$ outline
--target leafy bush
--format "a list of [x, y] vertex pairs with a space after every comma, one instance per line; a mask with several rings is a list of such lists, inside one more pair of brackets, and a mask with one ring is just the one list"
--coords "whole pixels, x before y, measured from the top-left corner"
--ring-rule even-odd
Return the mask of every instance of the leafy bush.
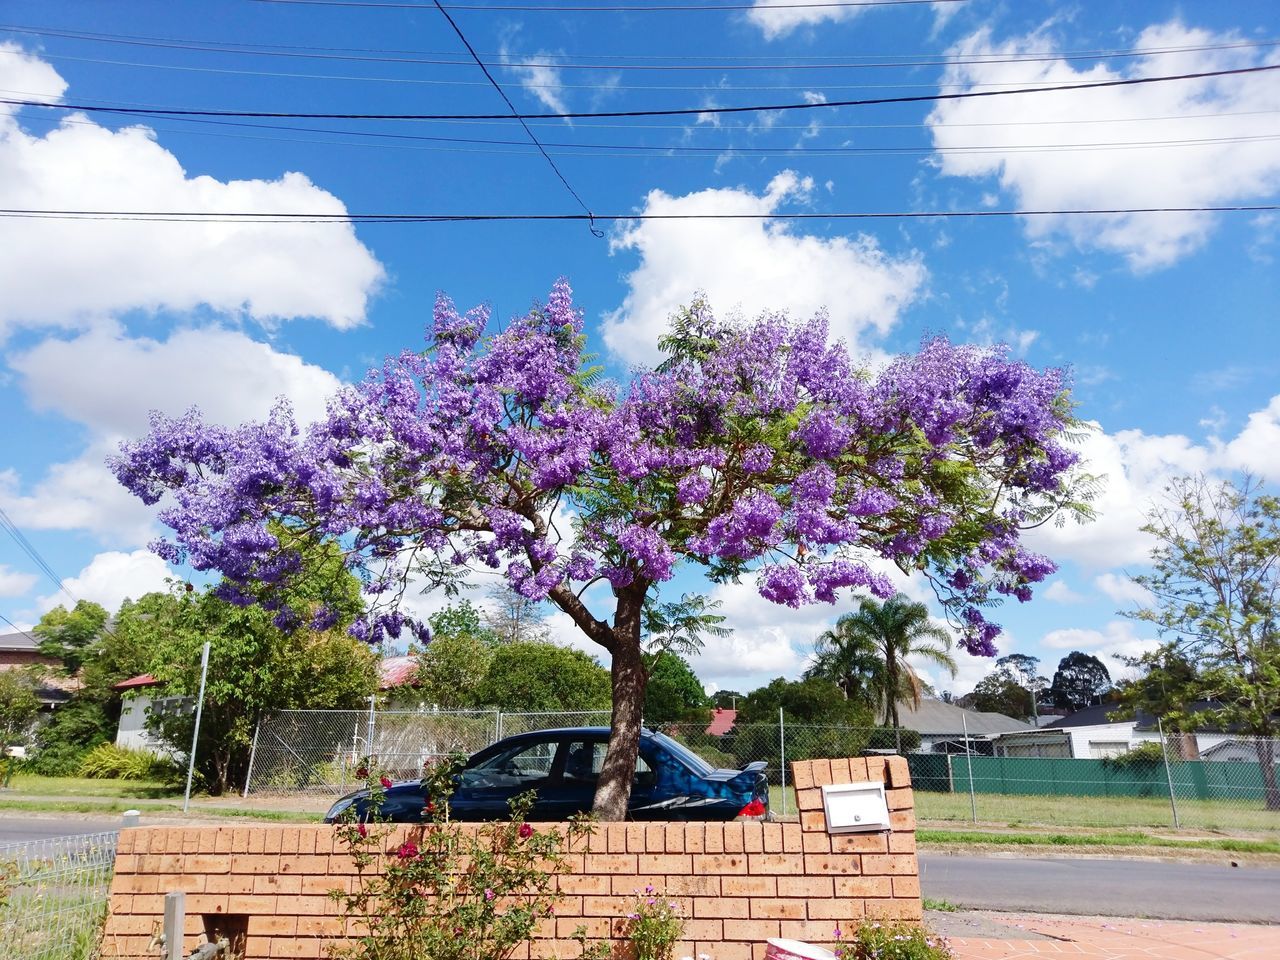
[[1150, 768], [1164, 764], [1164, 753], [1162, 745], [1158, 742], [1148, 741], [1114, 756], [1104, 758], [1102, 762], [1104, 767], [1115, 770], [1122, 770], [1138, 768]]
[[633, 949], [633, 960], [671, 960], [675, 944], [683, 934], [685, 922], [679, 911], [679, 904], [658, 892], [651, 885], [646, 887], [642, 894], [637, 895], [627, 914], [623, 932]]
[[868, 921], [859, 923], [850, 937], [842, 929], [836, 928], [835, 937], [840, 944], [834, 952], [842, 960], [952, 960], [953, 955], [945, 937], [931, 935], [922, 927], [900, 923], [884, 923]]
[[23, 762], [20, 769], [25, 773], [51, 777], [74, 777], [79, 775], [80, 768], [91, 748], [80, 744], [71, 743], [49, 742], [42, 746], [28, 759]]
[[[526, 819], [535, 797], [530, 792], [511, 800], [512, 820], [481, 825], [474, 833], [455, 830], [450, 824], [448, 799], [459, 757], [427, 767], [423, 779], [424, 794], [430, 799], [423, 812], [426, 822], [395, 848], [388, 847], [391, 829], [376, 820], [391, 780], [363, 765], [373, 823], [346, 821], [337, 833], [358, 868], [353, 892], [334, 891], [332, 897], [340, 904], [344, 917], [365, 933], [334, 955], [351, 960], [504, 960], [532, 939], [537, 924], [553, 916], [557, 876], [569, 870], [568, 849], [591, 833], [588, 820], [571, 820], [565, 831], [534, 828]], [[579, 934], [585, 948], [585, 932]]]
[[79, 776], [96, 779], [115, 779], [136, 781], [173, 779], [179, 772], [172, 760], [147, 751], [123, 748], [113, 744], [101, 744], [84, 756], [78, 768]]

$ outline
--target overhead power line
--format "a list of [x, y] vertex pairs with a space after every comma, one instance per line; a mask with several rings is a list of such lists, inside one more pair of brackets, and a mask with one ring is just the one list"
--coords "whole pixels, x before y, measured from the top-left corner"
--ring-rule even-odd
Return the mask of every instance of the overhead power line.
[[74, 602], [78, 599], [71, 593], [62, 579], [47, 562], [37, 549], [26, 537], [1, 506], [0, 509], [0, 526], [14, 541], [19, 547], [56, 586]]
[[435, 4], [484, 75], [507, 106], [512, 116], [517, 119], [528, 138], [537, 149], [565, 188], [591, 220], [590, 225], [591, 232], [600, 239], [605, 235], [596, 228], [588, 206], [566, 177], [526, 122], [519, 117], [519, 112], [506, 93], [477, 54], [458, 25], [440, 0], [435, 0]]
[[497, 214], [337, 213], [93, 210], [0, 208], [0, 218], [209, 223], [273, 223], [277, 224], [360, 223], [565, 222], [692, 221], [714, 220], [745, 221], [781, 220], [787, 221], [922, 219], [992, 219], [1016, 217], [1131, 215], [1142, 214], [1273, 212], [1280, 209], [1280, 203], [1270, 204], [1039, 209], [1033, 210], [964, 210], [831, 212], [720, 214], [716, 213], [664, 214], [625, 213], [611, 214]]
[[433, 114], [308, 112], [109, 106], [91, 104], [0, 98], [0, 103], [16, 106], [39, 107], [69, 111], [144, 116], [171, 116], [405, 121], [444, 120], [519, 120], [616, 118], [625, 117], [708, 115], [826, 109], [844, 107], [934, 102], [1133, 86], [1157, 83], [1253, 74], [1280, 70], [1280, 63], [1242, 68], [1067, 84], [1023, 87], [1000, 90], [989, 90], [781, 104], [634, 110], [496, 114]]
[[[1230, 42], [1151, 47], [1024, 51], [1016, 54], [997, 53], [950, 57], [934, 54], [907, 54], [827, 55], [820, 61], [794, 56], [728, 56], [630, 55], [618, 53], [559, 55], [553, 60], [518, 59], [508, 52], [479, 53], [498, 66], [545, 66], [559, 69], [734, 70], [826, 69], [968, 65], [1134, 58], [1170, 54], [1275, 47], [1280, 40], [1242, 40]], [[247, 56], [284, 57], [376, 63], [398, 63], [418, 65], [470, 66], [470, 61], [434, 59], [452, 55], [441, 51], [252, 43], [77, 31], [39, 26], [0, 24], [0, 31], [93, 42]], [[619, 63], [614, 61], [650, 61], [643, 63]], [[572, 61], [606, 61], [576, 63]]]
[[[635, 13], [733, 11], [750, 10], [825, 9], [927, 5], [936, 2], [950, 4], [968, 2], [968, 0], [824, 0], [820, 2], [805, 2], [773, 3], [763, 9], [752, 3], [696, 3], [684, 4], [662, 3], [626, 4], [445, 4], [444, 9], [454, 10], [530, 12], [630, 12]], [[430, 4], [406, 2], [376, 2], [372, 0], [253, 0], [253, 2], [287, 5], [403, 9], [429, 9]]]

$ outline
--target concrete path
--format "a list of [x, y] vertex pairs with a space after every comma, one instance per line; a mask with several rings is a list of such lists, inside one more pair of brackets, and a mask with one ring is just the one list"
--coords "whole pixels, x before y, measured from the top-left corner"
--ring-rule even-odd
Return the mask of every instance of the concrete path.
[[949, 937], [956, 960], [1018, 960], [1051, 957], [1063, 960], [1274, 960], [1280, 956], [1280, 927], [1150, 920], [1129, 920], [1039, 915], [991, 915], [989, 922], [1007, 929], [1011, 937]]

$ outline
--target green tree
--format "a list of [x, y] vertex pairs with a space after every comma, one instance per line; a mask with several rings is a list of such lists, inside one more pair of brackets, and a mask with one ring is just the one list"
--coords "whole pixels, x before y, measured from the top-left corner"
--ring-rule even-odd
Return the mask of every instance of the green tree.
[[[1132, 577], [1153, 597], [1148, 604], [1125, 614], [1155, 626], [1166, 645], [1152, 657], [1163, 660], [1175, 655], [1198, 666], [1197, 676], [1178, 691], [1181, 708], [1170, 720], [1183, 730], [1209, 724], [1230, 725], [1257, 737], [1255, 745], [1264, 784], [1267, 809], [1280, 810], [1280, 785], [1277, 781], [1274, 738], [1280, 730], [1280, 559], [1280, 499], [1265, 493], [1257, 482], [1247, 476], [1238, 486], [1230, 482], [1216, 483], [1200, 476], [1177, 479], [1169, 486], [1165, 500], [1150, 511], [1144, 530], [1154, 538], [1150, 573]], [[1214, 708], [1193, 713], [1186, 709], [1196, 700], [1213, 701]]]
[[428, 622], [431, 628], [433, 640], [442, 637], [450, 637], [464, 635], [474, 637], [491, 646], [501, 642], [500, 636], [485, 625], [482, 612], [468, 600], [464, 598], [458, 601], [450, 603], [443, 609], [430, 616]]
[[978, 682], [973, 692], [959, 699], [960, 706], [979, 711], [997, 713], [1016, 719], [1025, 720], [1033, 715], [1031, 693], [1007, 667], [1000, 667]]
[[88, 652], [107, 628], [108, 612], [97, 603], [79, 600], [70, 612], [63, 606], [55, 607], [43, 616], [32, 632], [39, 641], [39, 649], [42, 654], [60, 660], [64, 671], [69, 675], [75, 675], [79, 670]]
[[460, 709], [476, 705], [479, 690], [487, 675], [494, 657], [495, 647], [484, 639], [483, 633], [458, 632], [454, 633], [437, 633], [418, 656], [418, 666], [415, 678], [417, 695], [421, 702], [445, 709]]
[[581, 651], [546, 643], [517, 642], [502, 645], [495, 651], [486, 676], [476, 692], [478, 704], [514, 711], [560, 711], [607, 710], [610, 705], [610, 674], [595, 659]]
[[9, 747], [26, 741], [38, 717], [41, 705], [31, 680], [24, 672], [16, 670], [0, 670], [0, 759]]
[[1072, 651], [1060, 660], [1049, 689], [1049, 694], [1054, 706], [1075, 711], [1098, 703], [1111, 684], [1110, 673], [1104, 664], [1095, 656], [1079, 651]]
[[786, 720], [798, 724], [868, 726], [873, 722], [870, 711], [863, 705], [847, 699], [837, 684], [826, 678], [814, 677], [797, 680], [788, 680], [780, 677], [753, 691], [740, 700], [737, 720], [738, 724], [777, 723], [780, 708]]
[[932, 622], [925, 604], [912, 601], [903, 593], [882, 602], [867, 598], [862, 600], [857, 611], [839, 618], [834, 628], [823, 633], [816, 642], [817, 664], [829, 668], [828, 678], [836, 681], [847, 696], [852, 689], [860, 698], [869, 699], [881, 709], [884, 726], [900, 727], [899, 702], [909, 702], [918, 707], [923, 691], [923, 683], [909, 659], [913, 657], [931, 662], [955, 675], [957, 666], [951, 653], [952, 641], [949, 633]]
[[685, 659], [670, 650], [663, 650], [653, 657], [649, 669], [649, 678], [645, 695], [644, 718], [647, 724], [669, 723], [689, 718], [694, 715], [705, 722], [705, 713], [711, 704], [703, 685]]

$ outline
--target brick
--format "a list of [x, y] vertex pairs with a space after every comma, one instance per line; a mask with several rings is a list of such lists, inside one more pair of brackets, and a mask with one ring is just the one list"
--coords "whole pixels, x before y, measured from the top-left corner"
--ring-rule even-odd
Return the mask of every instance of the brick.
[[748, 853], [764, 853], [763, 834], [763, 829], [765, 825], [763, 821], [743, 822], [744, 831], [743, 835], [744, 851]]
[[282, 833], [278, 830], [264, 828], [264, 854], [278, 854], [282, 852]]
[[806, 832], [826, 832], [826, 823], [825, 812], [821, 810], [809, 810], [800, 813], [800, 821], [801, 829]]
[[800, 897], [814, 899], [831, 898], [834, 894], [834, 882], [833, 877], [785, 876], [777, 878], [777, 895], [781, 897]]
[[892, 892], [894, 898], [919, 898], [921, 894], [919, 877], [894, 876], [892, 880]]
[[632, 853], [641, 853], [647, 850], [645, 831], [647, 825], [638, 823], [626, 824], [626, 840], [627, 852]]
[[205, 880], [205, 888], [204, 892], [214, 894], [248, 894], [256, 892], [254, 888], [260, 878], [250, 875], [239, 875], [219, 874], [207, 876]]
[[726, 854], [745, 852], [744, 837], [746, 824], [741, 822], [731, 822], [723, 824], [724, 850]]
[[802, 813], [806, 811], [823, 811], [823, 805], [822, 795], [820, 789], [815, 788], [798, 790], [796, 794], [797, 806]]
[[749, 872], [754, 875], [776, 875], [801, 874], [805, 872], [805, 867], [803, 857], [799, 855], [779, 854], [753, 854], [748, 857], [750, 864]]
[[228, 905], [228, 894], [189, 894], [186, 898], [186, 908], [188, 915], [226, 913]]
[[233, 837], [233, 828], [220, 827], [216, 829], [216, 834], [214, 840], [214, 852], [218, 853], [227, 854], [231, 852]]
[[354, 878], [343, 876], [333, 876], [326, 874], [317, 876], [303, 877], [299, 878], [300, 889], [299, 893], [305, 895], [313, 895], [318, 894], [327, 896], [331, 890], [340, 890], [346, 893], [351, 889], [350, 881]]
[[[723, 925], [720, 919], [703, 918], [686, 920], [684, 927], [684, 937], [698, 941], [719, 941], [723, 935]], [[708, 951], [698, 950], [699, 954]]]
[[897, 756], [886, 757], [886, 782], [894, 788], [911, 786], [910, 772], [908, 762], [905, 757]]
[[833, 784], [831, 765], [829, 760], [823, 759], [815, 759], [811, 761], [812, 765], [812, 773], [814, 785], [819, 787]]
[[772, 876], [734, 876], [721, 878], [721, 891], [724, 897], [773, 897], [779, 895], [779, 880]]
[[795, 939], [807, 942], [829, 943], [833, 941], [833, 927], [830, 920], [783, 920], [781, 924], [780, 935], [785, 938]]
[[581, 900], [581, 915], [589, 917], [618, 917], [627, 905], [628, 901], [620, 896], [584, 896]]
[[831, 899], [810, 901], [808, 905], [808, 919], [813, 920], [821, 920], [834, 921], [843, 927], [845, 922], [862, 918], [865, 914], [865, 901], [861, 899]]
[[684, 825], [679, 823], [670, 823], [663, 826], [663, 846], [667, 854], [685, 854], [685, 834]]
[[731, 918], [744, 919], [750, 916], [750, 900], [743, 898], [733, 898], [723, 897], [719, 898], [698, 899], [694, 901], [693, 914], [694, 918]]
[[691, 854], [707, 852], [705, 846], [705, 835], [706, 831], [704, 823], [683, 823], [684, 845], [684, 851]]
[[880, 758], [876, 757], [870, 758], [852, 758], [848, 760], [852, 777], [854, 782], [871, 782], [883, 780], [880, 763]]
[[292, 937], [296, 935], [298, 918], [290, 916], [290, 917], [258, 915], [250, 915], [248, 919], [248, 936], [253, 937], [267, 937], [271, 936], [284, 937]]
[[832, 849], [831, 839], [829, 835], [825, 832], [807, 832], [803, 834], [803, 851], [807, 854], [823, 854], [830, 853]]
[[279, 872], [279, 855], [262, 855], [236, 854], [231, 857], [231, 872], [239, 874], [274, 874]]
[[279, 872], [284, 874], [312, 875], [324, 872], [327, 868], [328, 862], [328, 856], [313, 855], [290, 855], [284, 854], [279, 859]]
[[274, 960], [278, 958], [282, 960], [312, 960], [326, 955], [323, 951], [323, 947], [320, 941], [313, 938], [304, 938], [291, 937], [287, 938], [273, 938], [270, 942], [270, 957]]
[[870, 875], [916, 875], [918, 871], [916, 859], [913, 855], [896, 854], [883, 856], [877, 855], [866, 855], [862, 857], [863, 873]]
[[721, 823], [707, 823], [704, 827], [704, 852], [708, 854], [717, 854], [725, 852], [724, 829], [725, 825]]
[[585, 875], [560, 875], [557, 881], [560, 892], [564, 894], [582, 895], [587, 894], [596, 895], [609, 893], [611, 887], [609, 875]]
[[585, 927], [588, 937], [595, 938], [605, 938], [610, 936], [614, 925], [615, 917], [589, 917], [587, 918], [557, 918], [555, 923], [553, 936], [566, 940], [572, 937], [576, 928]]
[[633, 875], [637, 873], [637, 854], [600, 854], [588, 853], [585, 858], [584, 871], [589, 874], [629, 874]]
[[688, 874], [681, 876], [666, 876], [665, 881], [665, 891], [668, 896], [684, 897], [688, 896], [699, 897], [713, 897], [720, 896], [722, 892], [722, 886], [725, 882], [739, 878]]
[[[253, 893], [263, 894], [296, 895], [302, 893], [302, 877], [285, 875], [254, 875], [253, 879]], [[327, 857], [323, 859], [327, 862]]]
[[889, 837], [889, 852], [893, 854], [915, 854], [917, 847], [917, 840], [915, 832], [905, 833], [897, 832], [899, 833], [892, 833]]
[[840, 898], [886, 898], [892, 896], [891, 878], [886, 876], [862, 876], [858, 877], [835, 877], [835, 897]]
[[554, 905], [554, 911], [557, 916], [568, 917], [579, 917], [584, 915], [584, 897], [571, 896], [569, 897], [561, 897], [557, 899]]
[[750, 916], [755, 919], [772, 919], [789, 920], [806, 919], [805, 901], [796, 899], [785, 899], [753, 898], [750, 902]]
[[831, 852], [836, 853], [870, 853], [887, 854], [889, 850], [889, 836], [883, 832], [864, 833], [837, 835], [831, 836]]
[[889, 811], [905, 810], [914, 808], [914, 791], [910, 788], [895, 788], [886, 790], [886, 800]]
[[[316, 895], [309, 896], [291, 896], [279, 898], [277, 910], [282, 914], [296, 915], [300, 917], [327, 916], [334, 914], [336, 906], [332, 900], [326, 896]], [[299, 933], [303, 932], [300, 927]]]
[[762, 825], [762, 832], [763, 852], [772, 853], [779, 853], [783, 851], [783, 824], [767, 822]]
[[916, 824], [915, 815], [913, 810], [902, 810], [890, 813], [890, 819], [891, 829], [895, 832], [913, 832], [916, 828]]
[[[772, 920], [756, 920], [726, 919], [723, 923], [725, 941], [734, 941], [763, 942], [770, 938], [780, 937], [780, 921]], [[717, 951], [717, 960], [720, 955]]]
[[866, 914], [867, 918], [884, 919], [918, 920], [922, 918], [922, 906], [919, 900], [878, 899], [866, 901]]
[[854, 774], [851, 768], [849, 759], [836, 759], [834, 758], [829, 761], [833, 783], [838, 784], [855, 782]]
[[[704, 855], [692, 855], [692, 870], [699, 874], [748, 874], [748, 855], [742, 854], [732, 855], [728, 854]], [[764, 857], [769, 855], [750, 855], [754, 857], [759, 856]]]
[[812, 788], [814, 784], [811, 761], [798, 761], [792, 763], [792, 784], [796, 790]]
[[111, 889], [113, 898], [119, 895], [156, 893], [158, 889], [158, 877], [151, 875], [126, 875], [114, 877]]
[[236, 854], [247, 853], [250, 830], [246, 829], [242, 829], [233, 833], [231, 844], [231, 853]]
[[715, 960], [755, 960], [753, 953], [753, 947], [752, 943], [734, 942], [726, 941], [699, 945], [698, 953], [707, 953], [714, 956]]
[[804, 873], [810, 875], [818, 874], [857, 875], [865, 870], [862, 865], [863, 858], [857, 855], [839, 854], [806, 854], [803, 858]]
[[640, 854], [637, 861], [637, 872], [648, 874], [684, 874], [689, 872], [692, 868], [693, 855], [677, 854]]
[[782, 830], [783, 851], [787, 853], [799, 853], [803, 851], [803, 832], [799, 823], [789, 822], [780, 825]]
[[264, 915], [271, 915], [275, 913], [277, 906], [277, 900], [275, 896], [254, 894], [246, 895], [239, 895], [233, 894], [228, 896], [227, 912], [235, 914]]
[[225, 874], [230, 873], [230, 858], [213, 854], [193, 854], [184, 857], [183, 868], [185, 873], [202, 874]]

